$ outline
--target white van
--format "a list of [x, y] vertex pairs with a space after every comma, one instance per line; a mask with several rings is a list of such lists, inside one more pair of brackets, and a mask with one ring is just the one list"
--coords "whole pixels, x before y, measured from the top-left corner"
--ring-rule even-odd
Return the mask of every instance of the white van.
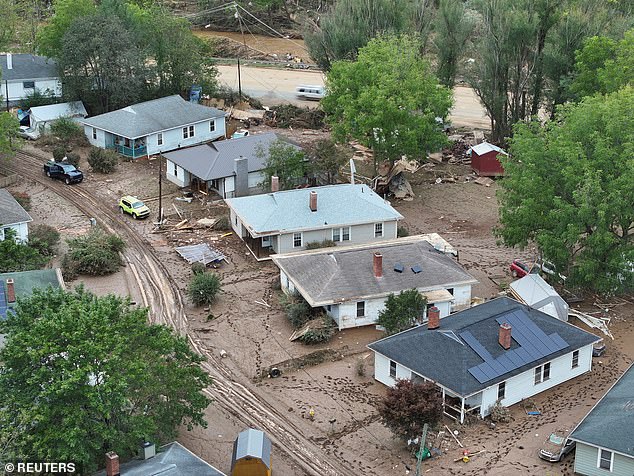
[[325, 90], [324, 86], [310, 85], [300, 85], [296, 87], [296, 94], [298, 99], [309, 100], [318, 100], [322, 99], [325, 95]]

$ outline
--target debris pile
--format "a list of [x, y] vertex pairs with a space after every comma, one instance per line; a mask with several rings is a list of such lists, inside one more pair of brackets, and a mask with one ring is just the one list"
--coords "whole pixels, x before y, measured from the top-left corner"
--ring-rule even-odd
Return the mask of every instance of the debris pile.
[[410, 167], [409, 163], [399, 160], [392, 165], [387, 161], [380, 164], [378, 170], [379, 174], [374, 181], [374, 190], [380, 195], [391, 195], [398, 199], [408, 201], [412, 201], [415, 196], [410, 183], [403, 174]]

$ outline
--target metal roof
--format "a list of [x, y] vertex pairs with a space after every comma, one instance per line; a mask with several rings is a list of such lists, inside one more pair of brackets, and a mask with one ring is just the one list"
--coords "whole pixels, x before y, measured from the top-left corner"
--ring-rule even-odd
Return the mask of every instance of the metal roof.
[[[416, 236], [386, 241], [369, 243], [347, 247], [325, 248], [286, 255], [273, 255], [272, 260], [285, 273], [308, 302], [313, 306], [326, 305], [344, 301], [359, 300], [380, 297], [410, 289], [417, 289], [427, 291], [443, 290], [461, 284], [474, 284], [478, 282], [470, 275], [450, 256], [437, 250], [421, 236]], [[376, 278], [373, 269], [373, 257], [376, 252], [382, 253], [383, 278]], [[399, 272], [394, 269], [396, 263], [404, 265], [403, 271]], [[419, 265], [423, 271], [415, 273], [411, 268], [415, 265]]]
[[[238, 215], [245, 226], [255, 235], [264, 235], [348, 225], [398, 220], [404, 218], [394, 208], [366, 185], [360, 184], [341, 184], [319, 187], [291, 190], [224, 200], [228, 205]], [[317, 211], [311, 212], [309, 205], [309, 196], [311, 192], [317, 192]]]
[[236, 461], [246, 458], [255, 458], [260, 459], [270, 470], [271, 462], [271, 441], [263, 431], [249, 428], [241, 432], [235, 440], [232, 459], [232, 469]]
[[472, 147], [466, 152], [469, 153], [474, 152], [478, 155], [483, 155], [489, 152], [494, 151], [501, 153], [505, 155], [508, 155], [504, 150], [494, 145], [487, 142], [482, 142], [482, 143]]
[[180, 95], [173, 95], [137, 104], [86, 119], [82, 123], [124, 137], [132, 139], [194, 123], [200, 122], [214, 118], [224, 117], [225, 113], [217, 109], [185, 101]]
[[54, 60], [41, 56], [29, 54], [12, 54], [12, 69], [7, 69], [7, 55], [3, 53], [0, 57], [0, 64], [2, 71], [2, 80], [25, 80], [47, 78], [58, 78], [58, 73], [57, 65]]
[[579, 442], [585, 443], [620, 453], [627, 456], [634, 458], [634, 363], [629, 368], [598, 402], [573, 431], [570, 438]]
[[44, 122], [54, 120], [63, 117], [75, 117], [79, 116], [83, 118], [87, 117], [87, 112], [82, 102], [80, 101], [70, 102], [32, 107], [30, 110], [31, 119], [34, 119], [39, 122]]
[[[234, 175], [235, 159], [243, 157], [248, 159], [248, 172], [255, 172], [264, 169], [267, 155], [268, 149], [273, 142], [286, 139], [274, 133], [251, 135], [241, 138], [216, 141], [211, 143], [181, 149], [162, 154], [169, 160], [201, 179], [205, 181], [227, 177]], [[261, 147], [264, 153], [262, 157], [258, 157], [258, 152]], [[300, 151], [300, 147], [289, 142], [289, 144]]]
[[189, 262], [187, 263], [199, 262], [205, 265], [214, 262], [218, 262], [226, 259], [225, 255], [217, 249], [211, 247], [206, 243], [200, 243], [202, 244], [184, 246], [175, 248], [179, 255]]
[[568, 312], [569, 306], [553, 287], [548, 284], [542, 277], [537, 274], [528, 274], [520, 279], [510, 283], [510, 287], [514, 295], [523, 302], [532, 307], [567, 322], [568, 318]]
[[5, 226], [33, 221], [31, 217], [24, 209], [6, 189], [0, 189], [0, 225]]

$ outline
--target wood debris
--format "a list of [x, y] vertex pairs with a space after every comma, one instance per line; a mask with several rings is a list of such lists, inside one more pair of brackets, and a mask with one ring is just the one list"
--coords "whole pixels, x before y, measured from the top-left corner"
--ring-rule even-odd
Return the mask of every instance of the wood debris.
[[484, 185], [482, 186], [490, 187], [494, 182], [495, 181], [488, 177], [479, 177], [473, 182], [479, 185]]

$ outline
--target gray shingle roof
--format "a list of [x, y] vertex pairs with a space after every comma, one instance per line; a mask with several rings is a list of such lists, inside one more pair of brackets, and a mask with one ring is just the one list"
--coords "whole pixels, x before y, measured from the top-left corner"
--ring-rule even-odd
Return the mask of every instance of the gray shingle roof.
[[[329, 248], [289, 255], [275, 255], [272, 259], [292, 281], [312, 306], [331, 304], [335, 302], [364, 299], [383, 296], [409, 289], [433, 290], [441, 288], [448, 288], [461, 283], [474, 283], [478, 282], [447, 254], [436, 250], [433, 246], [421, 237], [410, 237], [405, 239], [401, 239], [344, 248]], [[373, 254], [379, 251], [383, 257], [383, 278], [375, 278], [373, 270]], [[402, 273], [394, 272], [394, 266], [397, 262], [405, 266]], [[410, 268], [415, 265], [421, 265], [422, 272], [415, 274]]]
[[0, 55], [0, 64], [2, 71], [2, 80], [23, 80], [46, 78], [58, 78], [57, 65], [55, 61], [46, 57], [27, 54], [12, 54], [12, 69], [7, 69], [7, 55]]
[[262, 431], [249, 428], [240, 433], [234, 443], [232, 462], [232, 469], [236, 461], [247, 457], [260, 459], [269, 469], [271, 465], [271, 442], [267, 435]]
[[224, 117], [225, 113], [217, 109], [189, 102], [178, 95], [174, 95], [137, 104], [86, 119], [82, 123], [115, 134], [132, 139], [190, 124], [215, 118]]
[[[501, 297], [440, 319], [440, 329], [428, 330], [425, 324], [369, 344], [369, 348], [429, 379], [463, 396], [469, 395], [563, 355], [599, 340], [597, 336], [506, 297]], [[495, 319], [512, 311], [517, 311], [530, 320], [546, 334], [557, 333], [569, 345], [565, 348], [547, 355], [486, 382], [481, 383], [467, 370], [484, 362], [480, 356], [457, 336], [464, 331], [469, 331], [495, 359], [506, 351], [498, 343], [499, 325]], [[520, 347], [513, 338], [511, 349], [516, 349]]]
[[6, 189], [0, 189], [0, 225], [4, 225], [4, 226], [33, 221], [28, 213], [24, 209], [13, 197]]
[[634, 365], [632, 365], [619, 379], [586, 416], [573, 431], [570, 437], [575, 440], [618, 452], [634, 458]]
[[[266, 133], [264, 134], [252, 135], [242, 138], [217, 141], [212, 143], [185, 148], [163, 154], [166, 158], [203, 180], [212, 180], [232, 176], [234, 172], [234, 160], [240, 157], [248, 158], [248, 172], [255, 172], [264, 169], [266, 154], [271, 144], [277, 140], [284, 138], [274, 133]], [[258, 147], [262, 147], [265, 154], [263, 158], [257, 157]], [[301, 149], [296, 144], [290, 144], [298, 149]]]
[[[262, 234], [287, 233], [293, 231], [327, 228], [338, 226], [398, 220], [403, 216], [366, 185], [341, 184], [319, 187], [293, 190], [229, 199], [225, 201], [234, 211], [253, 234]], [[311, 191], [318, 192], [317, 211], [313, 213], [309, 207], [309, 196]]]

